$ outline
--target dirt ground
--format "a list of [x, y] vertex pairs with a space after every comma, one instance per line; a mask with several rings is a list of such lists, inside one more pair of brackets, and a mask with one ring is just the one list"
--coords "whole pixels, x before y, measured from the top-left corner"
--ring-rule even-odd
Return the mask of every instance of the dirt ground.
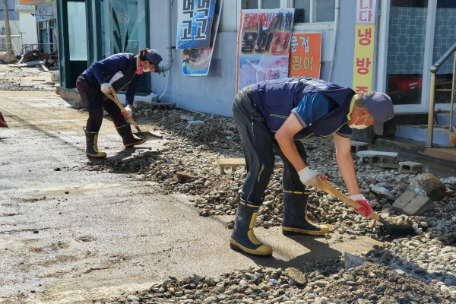
[[[149, 288], [152, 284], [173, 277], [184, 278], [196, 273], [201, 276], [217, 276], [226, 272], [257, 266], [275, 268], [296, 267], [309, 260], [323, 261], [342, 256], [344, 252], [356, 254], [366, 252], [381, 242], [362, 236], [354, 238], [344, 235], [336, 242], [337, 232], [330, 238], [284, 238], [277, 227], [257, 229], [258, 238], [267, 240], [274, 249], [274, 258], [263, 260], [253, 259], [229, 250], [228, 242], [231, 231], [224, 227], [234, 216], [201, 217], [194, 206], [195, 196], [164, 193], [159, 184], [143, 181], [138, 173], [123, 173], [100, 170], [85, 155], [85, 137], [82, 129], [88, 114], [77, 110], [55, 93], [55, 88], [50, 81], [51, 74], [39, 68], [10, 68], [0, 64], [0, 73], [3, 84], [18, 85], [25, 89], [0, 91], [0, 109], [10, 128], [0, 130], [0, 303], [92, 303], [92, 299], [103, 296], [122, 295]], [[148, 142], [139, 148], [124, 150], [119, 137], [111, 122], [105, 119], [98, 143], [108, 154], [108, 159], [125, 161], [143, 153], [160, 153], [169, 138]], [[142, 122], [141, 128], [147, 132], [148, 126]]]

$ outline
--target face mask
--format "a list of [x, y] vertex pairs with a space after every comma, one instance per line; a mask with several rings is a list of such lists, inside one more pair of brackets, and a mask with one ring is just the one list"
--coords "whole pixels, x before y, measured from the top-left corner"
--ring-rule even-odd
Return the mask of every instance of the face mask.
[[143, 72], [155, 72], [155, 68], [149, 69], [151, 68], [143, 68]]
[[362, 125], [356, 125], [356, 123], [359, 118], [359, 115], [358, 117], [353, 124], [349, 126], [350, 128], [355, 129], [364, 129], [368, 127], [369, 126], [365, 125], [366, 122], [368, 117], [371, 115], [369, 114], [366, 118]]

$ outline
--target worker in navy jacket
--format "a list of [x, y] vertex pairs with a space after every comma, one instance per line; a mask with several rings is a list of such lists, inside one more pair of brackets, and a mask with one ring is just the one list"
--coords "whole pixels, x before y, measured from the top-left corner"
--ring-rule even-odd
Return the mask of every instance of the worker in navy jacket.
[[[99, 151], [97, 145], [98, 134], [102, 124], [103, 118], [103, 109], [109, 114], [126, 148], [136, 145], [144, 143], [144, 140], [135, 137], [132, 133], [130, 124], [127, 124], [125, 119], [132, 116], [134, 98], [140, 76], [145, 72], [159, 72], [159, 64], [163, 59], [156, 50], [146, 48], [142, 50], [136, 55], [129, 53], [122, 53], [116, 54], [95, 63], [78, 77], [76, 84], [77, 89], [81, 97], [84, 107], [88, 109], [89, 117], [84, 129], [87, 143], [86, 154], [91, 157], [102, 158], [106, 157], [106, 153]], [[126, 113], [122, 113], [119, 107], [109, 98], [106, 95], [110, 93], [112, 88], [116, 91], [126, 89]]]
[[337, 163], [352, 199], [358, 202], [362, 207], [354, 210], [364, 216], [369, 216], [371, 212], [370, 206], [360, 191], [356, 177], [354, 162], [351, 155], [350, 137], [353, 129], [362, 129], [372, 125], [377, 134], [383, 134], [383, 123], [395, 116], [392, 101], [388, 95], [374, 91], [356, 95], [352, 89], [310, 77], [300, 77], [265, 81], [244, 88], [235, 96], [232, 107], [233, 117], [237, 125], [246, 162], [247, 174], [240, 196], [230, 245], [232, 249], [256, 256], [272, 256], [272, 249], [269, 245], [263, 244], [256, 238], [253, 229], [258, 211], [263, 201], [264, 194], [273, 172], [275, 160], [274, 152], [280, 155], [284, 163], [283, 188], [284, 213], [281, 227], [283, 234], [314, 235], [323, 235], [329, 232], [329, 226], [315, 224], [309, 221], [306, 215], [309, 192], [306, 187], [319, 186], [318, 176], [325, 176], [321, 173], [311, 169], [307, 163], [307, 154], [301, 140], [312, 136], [327, 137], [332, 136], [335, 142]]

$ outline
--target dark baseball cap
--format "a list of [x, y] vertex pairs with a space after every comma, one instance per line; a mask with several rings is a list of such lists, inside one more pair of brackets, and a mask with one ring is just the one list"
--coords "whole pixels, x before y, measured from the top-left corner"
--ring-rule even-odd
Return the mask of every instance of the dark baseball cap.
[[154, 64], [156, 72], [158, 69], [159, 64], [162, 60], [162, 58], [161, 56], [156, 50], [152, 49], [150, 49], [144, 54], [147, 60], [153, 64]]
[[394, 112], [394, 107], [391, 98], [386, 94], [378, 92], [369, 92], [364, 95], [366, 104], [368, 109], [370, 113], [373, 117], [375, 122], [374, 123], [374, 132], [379, 135], [383, 135], [384, 123], [394, 117], [395, 113]]

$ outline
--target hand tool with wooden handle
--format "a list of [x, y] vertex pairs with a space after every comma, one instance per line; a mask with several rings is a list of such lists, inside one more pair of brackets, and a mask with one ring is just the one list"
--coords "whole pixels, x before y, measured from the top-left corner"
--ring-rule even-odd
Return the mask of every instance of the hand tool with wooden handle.
[[[156, 135], [149, 132], [142, 132], [138, 125], [133, 118], [126, 115], [127, 116], [130, 123], [135, 127], [138, 132], [139, 133], [135, 134], [145, 139], [152, 139], [163, 138], [160, 136]], [[114, 89], [111, 86], [110, 93], [111, 94], [106, 94], [110, 99], [116, 103], [116, 104], [120, 109], [122, 113], [126, 113], [125, 109], [118, 99], [117, 95]]]
[[[315, 186], [315, 187], [327, 193], [332, 195], [356, 209], [363, 207], [362, 205], [351, 199], [340, 192], [331, 186], [332, 185], [318, 175], [317, 179], [319, 180], [320, 184], [321, 185]], [[370, 217], [375, 220], [380, 220], [380, 216], [376, 213], [373, 210], [369, 216]]]
[[[400, 236], [405, 235], [416, 235], [416, 231], [412, 226], [408, 225], [399, 225], [390, 223], [373, 211], [368, 216], [375, 220], [369, 226], [371, 228], [375, 227], [375, 221], [379, 221], [382, 225], [382, 228], [390, 235], [396, 235]], [[348, 204], [354, 208], [358, 209], [363, 206], [346, 196], [331, 186], [331, 184], [321, 177], [319, 175], [317, 178], [321, 184], [315, 187], [325, 192], [334, 196], [344, 202]]]

